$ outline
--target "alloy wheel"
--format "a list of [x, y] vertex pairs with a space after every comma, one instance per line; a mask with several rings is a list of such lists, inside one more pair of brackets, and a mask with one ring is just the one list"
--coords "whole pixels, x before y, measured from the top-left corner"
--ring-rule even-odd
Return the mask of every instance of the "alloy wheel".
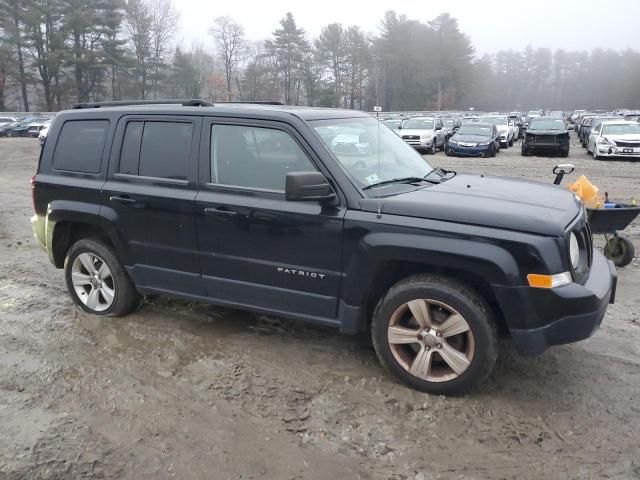
[[108, 309], [112, 305], [115, 295], [115, 287], [112, 274], [108, 266], [104, 260], [93, 253], [86, 252], [78, 255], [74, 260], [72, 265], [71, 278], [74, 290], [77, 296], [84, 305], [88, 308], [95, 311], [103, 311]]
[[450, 306], [442, 302], [425, 299], [415, 299], [403, 304], [392, 314], [387, 331], [387, 339], [394, 358], [408, 373], [430, 382], [445, 382], [457, 378], [465, 372], [471, 363], [475, 352], [475, 340], [469, 325], [462, 315]]

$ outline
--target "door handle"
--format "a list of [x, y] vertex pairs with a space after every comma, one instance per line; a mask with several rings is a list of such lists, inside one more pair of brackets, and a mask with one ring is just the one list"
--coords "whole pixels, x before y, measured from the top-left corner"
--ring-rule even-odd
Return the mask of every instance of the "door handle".
[[136, 200], [132, 198], [119, 196], [110, 196], [109, 199], [112, 202], [121, 204], [125, 205], [129, 205], [137, 203], [137, 200]]
[[226, 207], [222, 207], [212, 208], [209, 207], [204, 209], [205, 216], [214, 216], [233, 217], [237, 216], [238, 212], [232, 210], [228, 210]]

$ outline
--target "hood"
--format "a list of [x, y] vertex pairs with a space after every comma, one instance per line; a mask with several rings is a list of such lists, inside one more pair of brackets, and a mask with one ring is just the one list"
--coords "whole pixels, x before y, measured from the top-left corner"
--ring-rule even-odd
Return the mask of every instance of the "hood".
[[507, 132], [509, 130], [509, 126], [507, 125], [496, 125], [496, 129], [497, 128], [499, 132]]
[[640, 142], [640, 135], [636, 134], [621, 134], [617, 135], [613, 134], [605, 134], [604, 137], [610, 140], [616, 141], [635, 142]]
[[[381, 212], [385, 214], [400, 215], [468, 224], [554, 236], [563, 236], [566, 227], [581, 211], [582, 205], [576, 196], [563, 187], [515, 178], [476, 175], [462, 173], [439, 184], [405, 193], [383, 198]], [[377, 210], [378, 199], [372, 198], [363, 201], [363, 208]]]
[[491, 137], [484, 136], [480, 135], [466, 134], [456, 134], [451, 137], [451, 139], [457, 142], [468, 143], [487, 143], [491, 141]]
[[412, 135], [423, 136], [421, 135], [429, 136], [433, 136], [434, 132], [433, 130], [421, 129], [400, 129], [399, 132], [401, 136], [408, 135]]

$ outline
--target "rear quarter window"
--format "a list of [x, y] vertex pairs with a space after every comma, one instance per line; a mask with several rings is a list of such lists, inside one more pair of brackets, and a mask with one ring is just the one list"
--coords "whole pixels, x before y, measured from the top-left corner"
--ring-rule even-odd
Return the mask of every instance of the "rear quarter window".
[[52, 161], [53, 167], [58, 170], [95, 174], [99, 173], [101, 168], [101, 162], [109, 125], [108, 120], [73, 120], [65, 122], [59, 135]]

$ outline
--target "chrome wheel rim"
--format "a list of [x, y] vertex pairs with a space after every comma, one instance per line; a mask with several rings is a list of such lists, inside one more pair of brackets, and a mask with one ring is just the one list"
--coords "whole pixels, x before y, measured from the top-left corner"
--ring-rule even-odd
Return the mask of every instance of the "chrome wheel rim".
[[392, 354], [400, 366], [412, 375], [430, 382], [445, 382], [459, 377], [469, 368], [475, 352], [475, 340], [469, 325], [462, 315], [450, 306], [442, 302], [426, 299], [416, 299], [403, 304], [392, 314], [387, 332], [388, 341]]
[[108, 309], [112, 305], [115, 295], [115, 287], [112, 274], [105, 261], [93, 253], [86, 252], [79, 255], [74, 259], [71, 270], [71, 278], [74, 290], [77, 296], [86, 307], [94, 311], [103, 311]]

